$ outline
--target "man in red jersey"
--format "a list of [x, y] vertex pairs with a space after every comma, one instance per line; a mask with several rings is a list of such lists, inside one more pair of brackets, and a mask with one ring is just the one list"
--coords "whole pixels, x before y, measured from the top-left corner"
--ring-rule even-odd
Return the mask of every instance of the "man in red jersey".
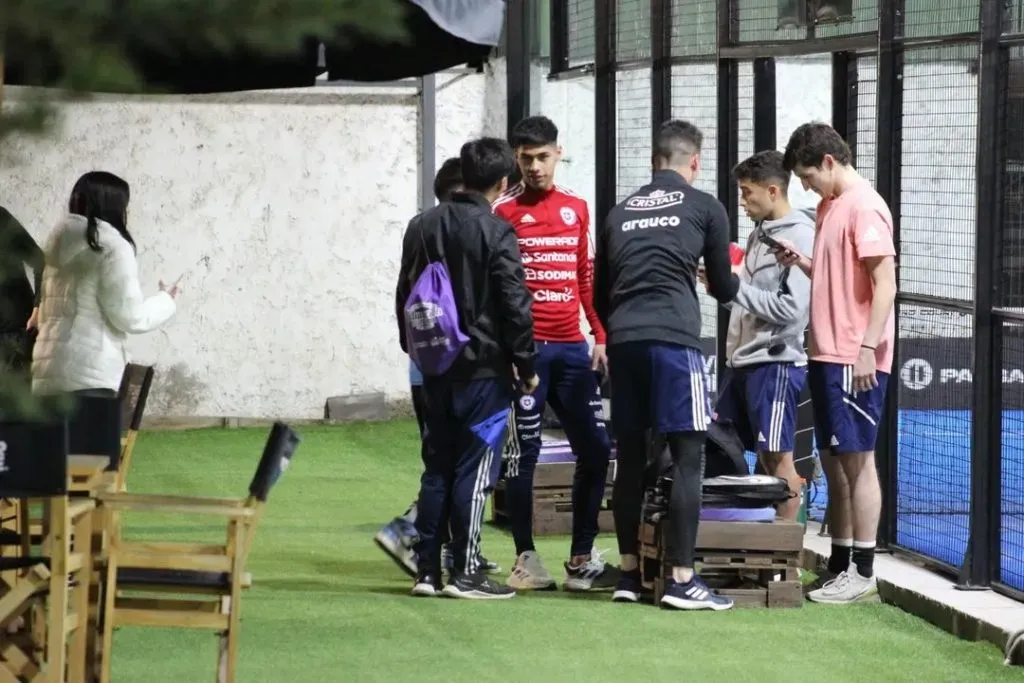
[[[557, 587], [536, 553], [532, 535], [533, 477], [541, 446], [541, 423], [545, 403], [549, 403], [560, 421], [577, 459], [572, 493], [573, 529], [569, 561], [565, 562], [565, 589], [570, 591], [613, 590], [619, 578], [618, 569], [605, 563], [592, 547], [598, 532], [598, 516], [604, 497], [610, 448], [595, 371], [606, 371], [605, 334], [593, 307], [591, 246], [588, 204], [579, 196], [554, 184], [554, 172], [561, 155], [556, 124], [544, 116], [526, 117], [514, 127], [511, 141], [524, 180], [494, 201], [494, 212], [511, 223], [517, 235], [528, 287], [533, 295], [532, 309], [538, 353], [535, 370], [541, 382], [532, 394], [519, 394], [516, 400], [514, 425], [506, 446], [506, 499], [517, 556], [508, 584], [519, 590], [551, 590]], [[581, 304], [596, 341], [592, 353], [579, 325]]]

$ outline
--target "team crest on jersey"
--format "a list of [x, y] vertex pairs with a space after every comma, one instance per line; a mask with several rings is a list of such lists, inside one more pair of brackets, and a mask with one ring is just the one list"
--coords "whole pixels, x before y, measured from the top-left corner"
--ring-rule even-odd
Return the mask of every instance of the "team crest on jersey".
[[578, 219], [576, 212], [572, 208], [568, 207], [562, 207], [560, 210], [560, 215], [563, 221], [567, 225], [572, 225], [576, 223]]
[[529, 411], [533, 409], [536, 403], [536, 401], [534, 397], [530, 395], [523, 395], [519, 400], [520, 407], [524, 410]]

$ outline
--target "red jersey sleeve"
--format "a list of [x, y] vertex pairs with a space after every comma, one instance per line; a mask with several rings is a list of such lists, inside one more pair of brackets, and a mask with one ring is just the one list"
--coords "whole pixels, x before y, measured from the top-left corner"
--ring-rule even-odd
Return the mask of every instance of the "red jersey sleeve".
[[589, 212], [586, 202], [579, 202], [581, 206], [580, 218], [579, 222], [580, 228], [579, 238], [577, 244], [577, 278], [580, 298], [586, 318], [591, 327], [591, 331], [594, 336], [596, 344], [606, 344], [606, 334], [596, 312], [593, 299], [593, 255], [591, 251], [591, 242]]

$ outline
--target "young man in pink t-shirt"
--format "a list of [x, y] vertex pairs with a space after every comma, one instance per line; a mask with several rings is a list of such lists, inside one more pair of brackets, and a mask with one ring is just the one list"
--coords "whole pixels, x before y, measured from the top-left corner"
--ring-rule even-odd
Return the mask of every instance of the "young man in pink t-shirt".
[[896, 293], [895, 253], [892, 216], [884, 200], [853, 167], [850, 147], [832, 127], [821, 123], [807, 123], [793, 133], [785, 150], [784, 165], [801, 179], [804, 186], [823, 197], [817, 209], [814, 247], [810, 258], [785, 241], [776, 255], [783, 265], [796, 265], [811, 277], [810, 340], [808, 378], [814, 413], [816, 440], [828, 483], [833, 548], [828, 567], [831, 579], [807, 596], [814, 602], [845, 604], [859, 601], [878, 593], [873, 570], [874, 551], [881, 508], [881, 493], [874, 455], [888, 379], [892, 368], [895, 331], [893, 304]]

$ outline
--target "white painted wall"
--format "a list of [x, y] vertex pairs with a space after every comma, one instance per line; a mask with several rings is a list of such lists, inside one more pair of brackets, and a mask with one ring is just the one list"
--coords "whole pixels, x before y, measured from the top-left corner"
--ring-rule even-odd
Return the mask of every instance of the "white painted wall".
[[[73, 181], [84, 171], [101, 168], [123, 175], [133, 186], [130, 226], [138, 241], [143, 283], [149, 289], [186, 271], [179, 315], [165, 330], [131, 340], [134, 359], [159, 366], [149, 415], [320, 418], [327, 396], [381, 391], [396, 399], [407, 395], [405, 358], [397, 347], [392, 296], [402, 231], [418, 205], [418, 128], [415, 92], [363, 88], [337, 91], [324, 89], [183, 97], [117, 97], [67, 105], [62, 133], [49, 141], [14, 143], [20, 163], [0, 166], [0, 199], [41, 241], [62, 212]], [[973, 142], [976, 79], [962, 62], [907, 65], [904, 126], [903, 287], [924, 293], [970, 297], [973, 274]], [[498, 61], [488, 74], [439, 79], [437, 153], [440, 161], [455, 154], [466, 139], [483, 134], [505, 134], [504, 64]], [[534, 95], [534, 109], [558, 123], [566, 156], [558, 180], [594, 202], [594, 79], [543, 82]], [[619, 198], [646, 181], [650, 170], [649, 70], [618, 74]], [[781, 148], [799, 123], [830, 118], [830, 66], [820, 59], [779, 60], [777, 72], [779, 100], [778, 139]], [[704, 171], [697, 186], [715, 192], [715, 68], [688, 64], [673, 69], [673, 115], [694, 120], [705, 132]], [[858, 156], [867, 175], [873, 162], [873, 65], [862, 64]], [[752, 152], [750, 66], [741, 69], [740, 157]], [[955, 323], [931, 317], [917, 333], [956, 336]], [[714, 333], [714, 307], [706, 303], [704, 334]], [[814, 201], [800, 189], [792, 188], [798, 205]], [[8, 88], [8, 99], [17, 99], [18, 89]]]
[[[0, 168], [0, 200], [41, 241], [64, 211], [72, 184], [83, 171], [106, 169], [127, 178], [133, 187], [129, 226], [138, 244], [143, 286], [150, 292], [185, 273], [178, 314], [165, 329], [130, 340], [132, 358], [158, 366], [157, 381], [147, 412], [152, 416], [321, 417], [327, 396], [382, 391], [399, 397], [407, 392], [407, 364], [396, 342], [393, 295], [403, 229], [418, 207], [418, 107], [414, 89], [318, 89], [183, 97], [111, 97], [66, 106], [61, 133], [43, 142], [18, 141], [8, 150], [18, 158]], [[504, 136], [504, 93], [481, 74], [439, 79], [437, 156], [454, 156], [467, 138], [487, 133]], [[16, 101], [20, 90], [9, 87], [7, 97]]]

